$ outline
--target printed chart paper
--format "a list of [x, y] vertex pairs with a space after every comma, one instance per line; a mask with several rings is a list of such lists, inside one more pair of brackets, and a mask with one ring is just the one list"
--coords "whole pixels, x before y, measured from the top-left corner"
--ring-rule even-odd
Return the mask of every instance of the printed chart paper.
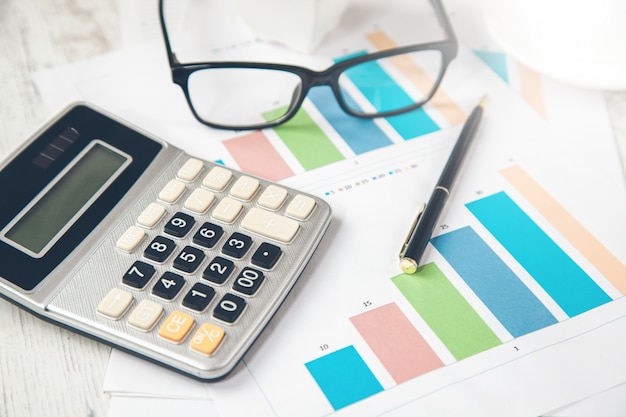
[[[490, 103], [476, 142], [426, 254], [426, 266], [415, 276], [400, 274], [397, 264], [397, 252], [421, 201], [426, 200], [459, 130], [439, 132], [440, 146], [411, 141], [378, 151], [376, 159], [370, 154], [285, 181], [326, 196], [334, 210], [336, 220], [322, 248], [284, 308], [225, 389], [217, 385], [210, 386], [219, 408], [229, 414], [225, 399], [241, 397], [246, 391], [233, 390], [239, 380], [249, 380], [243, 385], [262, 394], [273, 415], [456, 415], [537, 415], [595, 390], [600, 391], [620, 382], [626, 365], [616, 353], [626, 345], [623, 333], [626, 312], [623, 295], [626, 272], [624, 250], [612, 230], [623, 230], [624, 186], [618, 174], [601, 186], [585, 184], [607, 154], [591, 143], [574, 151], [567, 148], [567, 138], [552, 136], [532, 109], [496, 82], [482, 81], [489, 91]], [[579, 193], [567, 193], [564, 189], [571, 183], [578, 184]], [[558, 157], [567, 149], [567, 158]]]

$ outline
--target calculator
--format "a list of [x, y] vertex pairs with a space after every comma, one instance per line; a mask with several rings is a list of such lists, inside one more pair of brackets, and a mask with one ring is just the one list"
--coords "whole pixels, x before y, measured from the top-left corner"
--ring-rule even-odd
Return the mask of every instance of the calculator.
[[201, 380], [217, 380], [226, 376], [242, 358], [285, 299], [313, 255], [331, 221], [331, 209], [323, 199], [212, 162], [189, 156], [183, 151], [90, 104], [77, 102], [63, 111], [0, 164], [0, 295], [41, 318]]

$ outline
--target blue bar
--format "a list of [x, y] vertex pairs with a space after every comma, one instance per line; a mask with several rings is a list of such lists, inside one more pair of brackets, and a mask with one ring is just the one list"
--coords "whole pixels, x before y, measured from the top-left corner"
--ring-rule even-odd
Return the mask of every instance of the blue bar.
[[549, 311], [513, 272], [480, 237], [471, 227], [466, 227], [435, 237], [430, 241], [434, 246], [480, 299], [509, 332], [515, 338], [551, 325], [557, 323], [556, 319]]
[[[375, 108], [381, 108], [375, 103], [394, 103], [397, 108], [412, 104], [414, 101], [384, 70], [375, 60], [347, 69], [346, 74], [354, 84]], [[398, 132], [403, 139], [408, 140], [439, 130], [439, 126], [424, 112], [423, 108], [419, 108], [410, 112], [386, 118], [387, 122]], [[362, 51], [334, 60], [339, 62], [349, 58], [368, 54]]]
[[493, 71], [504, 81], [509, 84], [509, 81], [507, 59], [506, 55], [502, 52], [491, 51], [485, 50], [474, 50], [474, 53]]
[[376, 124], [372, 119], [364, 119], [351, 116], [346, 113], [341, 109], [329, 87], [322, 86], [313, 88], [309, 91], [308, 96], [318, 110], [337, 132], [348, 145], [357, 155], [384, 147], [393, 143]]
[[570, 317], [583, 313], [607, 302], [612, 301], [610, 297], [524, 212], [503, 191], [465, 205], [487, 229]]
[[335, 410], [342, 408], [380, 392], [384, 389], [353, 346], [349, 346], [304, 364]]

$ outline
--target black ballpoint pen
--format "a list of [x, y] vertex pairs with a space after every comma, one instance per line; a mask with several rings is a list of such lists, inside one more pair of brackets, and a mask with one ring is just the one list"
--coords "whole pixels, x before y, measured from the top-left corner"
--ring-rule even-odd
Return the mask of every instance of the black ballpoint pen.
[[473, 110], [464, 126], [435, 187], [427, 203], [422, 206], [412, 226], [399, 254], [401, 270], [408, 275], [416, 272], [420, 264], [421, 259], [437, 222], [449, 196], [451, 188], [463, 162], [476, 131], [483, 113], [486, 97], [485, 96]]

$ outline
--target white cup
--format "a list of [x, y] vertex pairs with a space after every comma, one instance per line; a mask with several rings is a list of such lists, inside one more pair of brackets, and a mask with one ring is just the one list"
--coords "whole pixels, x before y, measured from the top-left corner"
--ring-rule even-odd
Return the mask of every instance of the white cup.
[[241, 17], [250, 27], [257, 38], [267, 41], [278, 42], [300, 52], [308, 53], [313, 51], [319, 44], [325, 35], [333, 29], [338, 23], [342, 14], [346, 8], [349, 0], [236, 0], [237, 8]]
[[563, 81], [585, 87], [601, 89], [620, 90], [626, 89], [626, 0], [484, 0], [484, 15], [487, 26], [491, 33], [507, 52], [522, 63], [544, 74]]

